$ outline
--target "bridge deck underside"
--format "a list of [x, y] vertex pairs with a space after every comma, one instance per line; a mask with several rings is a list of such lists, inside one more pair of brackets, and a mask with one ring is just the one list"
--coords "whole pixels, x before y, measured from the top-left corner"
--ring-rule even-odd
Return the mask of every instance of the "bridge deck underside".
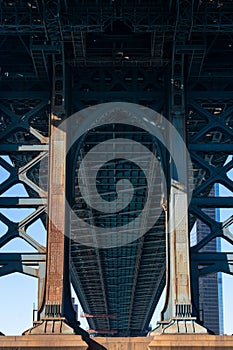
[[[68, 110], [73, 112], [94, 104], [112, 101], [129, 101], [148, 106], [168, 116], [170, 83], [169, 76], [171, 71], [173, 36], [176, 29], [176, 1], [135, 1], [135, 5], [125, 0], [121, 10], [118, 1], [84, 1], [61, 1], [60, 18], [57, 17], [56, 1], [15, 1], [5, 0], [1, 2], [0, 33], [1, 99], [0, 134], [2, 155], [9, 155], [13, 163], [12, 169], [1, 157], [1, 166], [11, 172], [9, 179], [1, 183], [0, 194], [4, 197], [4, 192], [17, 184], [23, 184], [31, 199], [39, 197], [39, 193], [32, 182], [37, 185], [42, 174], [39, 163], [34, 161], [41, 151], [22, 151], [21, 146], [40, 146], [47, 143], [38, 134], [48, 137], [52, 72], [52, 54], [61, 52], [60, 42], [64, 44], [66, 61], [73, 86]], [[193, 19], [187, 44], [179, 49], [185, 53], [185, 71], [187, 143], [193, 163], [194, 199], [205, 199], [215, 182], [221, 182], [231, 191], [232, 184], [221, 171], [228, 155], [232, 154], [232, 129], [233, 125], [232, 108], [232, 92], [233, 2], [229, 0], [223, 1], [195, 1], [193, 3]], [[80, 299], [84, 312], [98, 317], [89, 318], [90, 329], [106, 331], [104, 335], [129, 336], [146, 334], [152, 314], [162, 292], [165, 282], [165, 218], [163, 212], [156, 223], [148, 232], [129, 244], [102, 249], [82, 244], [79, 238], [80, 232], [73, 218], [71, 228], [72, 235], [71, 250], [71, 275], [73, 285]], [[115, 224], [120, 225], [130, 222], [130, 216], [143, 208], [145, 193], [134, 196], [129, 210], [121, 215], [101, 216], [87, 208], [80, 198], [77, 176], [73, 175], [72, 205], [76, 214], [100, 227], [111, 227]], [[146, 184], [141, 172], [124, 162], [120, 162], [99, 171], [100, 191], [106, 199], [113, 200], [115, 190], [110, 180], [113, 172], [126, 172], [136, 188]], [[97, 133], [89, 133], [83, 144], [78, 145], [77, 169], [89, 146], [93, 147], [107, 138], [113, 137], [113, 130], [101, 130]], [[149, 136], [136, 129], [126, 131], [125, 136], [143, 144], [151, 150], [156, 146]], [[22, 228], [1, 216], [10, 231], [1, 237], [0, 247], [22, 234]], [[198, 216], [208, 223], [201, 210], [201, 201], [198, 208], [190, 211], [190, 230]], [[45, 208], [34, 217], [39, 218], [46, 227], [46, 212]], [[19, 176], [25, 166], [30, 182]], [[22, 268], [13, 266], [8, 272], [23, 272]], [[47, 167], [44, 171], [45, 183], [47, 180]], [[54, 36], [57, 32], [59, 36], [54, 44]], [[123, 130], [119, 130], [118, 136], [123, 137]], [[27, 227], [37, 219], [27, 222]], [[95, 228], [90, 237], [95, 238]], [[211, 223], [213, 229], [217, 228]], [[9, 208], [9, 203], [4, 207]]]
[[[104, 334], [123, 336], [146, 334], [152, 314], [162, 292], [165, 281], [165, 265], [166, 261], [165, 244], [165, 216], [163, 211], [154, 226], [144, 235], [130, 244], [106, 249], [100, 249], [84, 246], [79, 243], [79, 235], [81, 230], [74, 217], [71, 225], [72, 239], [71, 252], [73, 268], [73, 281], [74, 287], [79, 297], [85, 313], [95, 316], [88, 319], [91, 329], [101, 332], [105, 330]], [[134, 214], [142, 210], [146, 197], [144, 192], [137, 193], [126, 210], [125, 215], [111, 214], [105, 215], [91, 212], [84, 202], [82, 202], [76, 173], [74, 188], [75, 196], [73, 208], [77, 215], [81, 215], [87, 220], [93, 220], [94, 225], [110, 228], [115, 225], [124, 225], [132, 219]], [[125, 162], [110, 163], [109, 169], [105, 168], [101, 170], [97, 178], [100, 192], [108, 200], [113, 200], [115, 195], [115, 183], [111, 180], [118, 181], [123, 174], [132, 181], [136, 189], [138, 185], [140, 190], [147, 185], [140, 170], [136, 169]], [[88, 135], [80, 148], [77, 164], [77, 168], [87, 152], [101, 141], [111, 138], [124, 137], [134, 140], [145, 145], [151, 150], [156, 148], [151, 139], [150, 135], [139, 130], [124, 130], [125, 126], [118, 127], [119, 131], [115, 130], [116, 125], [108, 129], [96, 130]], [[192, 144], [192, 138], [200, 132], [206, 123], [205, 117], [196, 111], [194, 102], [189, 108], [187, 128], [188, 134], [188, 139]], [[209, 173], [200, 166], [200, 160], [196, 161], [192, 156], [194, 173], [192, 178], [195, 197], [195, 189], [209, 177]], [[224, 152], [199, 152], [200, 158], [218, 167], [223, 165], [227, 156]], [[208, 138], [208, 144], [216, 144], [216, 135], [218, 140], [228, 144], [232, 139], [227, 133], [211, 131], [201, 139], [201, 143], [206, 143]], [[157, 196], [152, 202], [161, 208], [161, 193], [157, 192]], [[207, 196], [213, 185], [202, 188], [201, 196]], [[161, 187], [161, 173], [152, 179]], [[190, 231], [195, 221], [194, 216], [190, 213]], [[96, 238], [96, 232], [93, 228], [91, 240]], [[208, 104], [203, 109], [208, 112]]]
[[[85, 312], [96, 316], [89, 319], [94, 330], [106, 330], [106, 334], [113, 332], [119, 336], [146, 334], [153, 309], [160, 297], [164, 283], [165, 259], [165, 240], [164, 217], [161, 206], [161, 170], [147, 160], [145, 155], [136, 153], [133, 145], [127, 144], [125, 150], [125, 158], [110, 161], [99, 169], [96, 180], [99, 192], [105, 200], [112, 201], [116, 199], [116, 182], [123, 179], [129, 179], [133, 185], [135, 193], [131, 201], [127, 204], [127, 197], [123, 197], [125, 208], [115, 213], [105, 213], [91, 210], [83, 200], [80, 191], [77, 175], [75, 179], [75, 202], [72, 208], [78, 216], [82, 214], [82, 219], [93, 223], [89, 240], [89, 247], [79, 243], [79, 237], [83, 237], [82, 227], [78, 227], [75, 218], [72, 219], [71, 226], [72, 243], [71, 250], [73, 268], [79, 279], [75, 285]], [[121, 137], [126, 140], [132, 140], [142, 144], [155, 153], [156, 147], [147, 133], [132, 127], [121, 125], [112, 125], [108, 127], [103, 127], [87, 136], [79, 153], [77, 165], [81, 162], [87, 152], [101, 141], [113, 140]], [[108, 248], [98, 248], [93, 247], [95, 240], [98, 240], [98, 234], [95, 230], [96, 226], [108, 230], [116, 227], [120, 230], [124, 229], [129, 238], [127, 245], [117, 237], [117, 232], [105, 235], [105, 243], [109, 243]], [[152, 215], [154, 209], [160, 213], [157, 221], [149, 231], [144, 235], [144, 231], [148, 224], [148, 216]], [[145, 178], [143, 171], [132, 161], [141, 158], [147, 168], [151, 166], [150, 173], [151, 179]], [[140, 214], [148, 200], [151, 208], [144, 214], [137, 225], [135, 220]], [[88, 168], [86, 173], [82, 175], [80, 181], [84, 180], [88, 192], [89, 173]], [[112, 154], [106, 145], [103, 150], [105, 154]], [[133, 228], [126, 230], [126, 225], [133, 221]], [[139, 230], [137, 239], [131, 234]], [[126, 158], [134, 153], [134, 159]], [[123, 190], [123, 196], [127, 195], [127, 189]], [[151, 189], [151, 193], [148, 193], [148, 185]], [[101, 156], [95, 153], [96, 158]], [[87, 195], [91, 195], [90, 191]]]

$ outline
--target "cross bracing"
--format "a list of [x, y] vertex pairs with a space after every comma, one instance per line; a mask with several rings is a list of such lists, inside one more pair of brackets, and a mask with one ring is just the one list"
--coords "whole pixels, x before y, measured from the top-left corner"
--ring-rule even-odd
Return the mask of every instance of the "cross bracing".
[[[0, 99], [1, 155], [9, 155], [12, 165], [1, 157], [1, 166], [9, 172], [9, 177], [1, 183], [1, 207], [34, 208], [34, 212], [21, 222], [15, 224], [1, 213], [1, 220], [9, 229], [0, 239], [1, 247], [14, 238], [20, 237], [30, 244], [38, 253], [34, 256], [1, 256], [1, 276], [16, 271], [39, 276], [41, 281], [40, 294], [43, 288], [46, 249], [27, 234], [27, 228], [40, 217], [46, 227], [47, 203], [47, 173], [46, 158], [49, 151], [49, 124], [52, 100], [54, 55], [57, 62], [64, 60], [66, 67], [66, 109], [68, 115], [89, 106], [110, 101], [127, 101], [150, 107], [169, 118], [171, 101], [171, 70], [174, 63], [173, 42], [185, 28], [185, 35], [176, 44], [175, 55], [183, 55], [184, 83], [182, 88], [178, 79], [172, 83], [178, 90], [185, 89], [185, 116], [188, 148], [193, 162], [194, 190], [190, 208], [189, 225], [191, 229], [197, 217], [210, 227], [211, 233], [191, 249], [192, 263], [192, 281], [195, 289], [198, 274], [220, 271], [231, 273], [231, 256], [224, 253], [215, 258], [215, 264], [211, 264], [212, 256], [198, 252], [211, 240], [220, 237], [232, 243], [232, 236], [229, 230], [232, 220], [231, 216], [224, 222], [215, 222], [201, 209], [211, 207], [232, 207], [232, 197], [209, 198], [208, 194], [213, 186], [219, 182], [232, 192], [232, 181], [228, 175], [232, 167], [232, 161], [225, 163], [232, 154], [232, 56], [233, 34], [232, 22], [233, 6], [232, 1], [179, 1], [182, 11], [177, 13], [176, 1], [121, 1], [1, 1], [0, 57], [1, 75]], [[90, 248], [71, 242], [71, 278], [85, 312], [91, 314], [117, 314], [117, 318], [89, 318], [90, 328], [97, 330], [116, 330], [118, 335], [141, 335], [147, 333], [149, 322], [165, 283], [165, 221], [163, 213], [156, 224], [146, 235], [124, 247], [105, 249]], [[137, 195], [125, 215], [117, 216], [93, 217], [99, 224], [112, 225], [118, 221], [129, 220], [131, 213], [137, 212], [143, 204], [143, 190]], [[3, 194], [17, 183], [22, 183], [29, 195], [25, 198], [9, 198]], [[82, 146], [84, 153], [88, 144], [92, 147], [108, 135], [107, 129], [87, 136]], [[111, 180], [111, 168], [99, 176], [105, 191], [111, 195], [113, 190]], [[152, 146], [150, 135], [130, 130], [126, 136]], [[136, 184], [141, 180], [140, 171], [131, 167], [124, 172]], [[78, 209], [86, 217], [90, 217], [90, 211], [84, 206]], [[189, 10], [190, 22], [180, 21]], [[59, 73], [56, 78], [58, 84], [54, 90], [59, 98]], [[124, 171], [124, 162], [117, 171]], [[75, 178], [73, 177], [73, 189], [75, 192]], [[75, 227], [71, 226], [71, 232], [75, 234]], [[40, 176], [45, 180], [39, 183]]]

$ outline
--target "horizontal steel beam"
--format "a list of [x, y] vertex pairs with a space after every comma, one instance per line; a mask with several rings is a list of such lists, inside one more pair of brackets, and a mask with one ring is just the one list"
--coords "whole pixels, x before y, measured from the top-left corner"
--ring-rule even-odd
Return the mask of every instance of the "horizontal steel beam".
[[201, 265], [207, 265], [212, 264], [216, 262], [225, 261], [232, 262], [233, 264], [233, 253], [231, 252], [211, 253], [207, 252], [209, 253], [196, 253], [192, 254], [192, 261], [196, 262]]
[[202, 207], [219, 208], [232, 208], [233, 206], [233, 197], [206, 197], [208, 198], [202, 197], [193, 197], [191, 201], [191, 205], [194, 205]]
[[18, 262], [20, 262], [24, 264], [35, 264], [46, 261], [46, 254], [44, 253], [0, 253], [0, 263], [1, 265], [13, 263]]
[[25, 208], [34, 207], [43, 206], [47, 204], [47, 198], [36, 198], [10, 197], [0, 197], [0, 208], [5, 208], [9, 207], [14, 208], [21, 207]]
[[31, 50], [36, 51], [43, 51], [47, 53], [60, 53], [61, 51], [61, 45], [57, 44], [59, 45], [53, 45], [46, 44], [42, 45], [31, 45]]
[[29, 151], [34, 152], [39, 151], [37, 152], [48, 151], [49, 149], [49, 145], [47, 144], [35, 144], [31, 145], [19, 144], [1, 144], [0, 147], [0, 153], [3, 154], [7, 154], [11, 152], [16, 152], [20, 151], [23, 152], [27, 152]]
[[[116, 98], [122, 98], [122, 92], [120, 91], [82, 91], [78, 92], [74, 91], [73, 93], [73, 97], [74, 99], [78, 98], [87, 99], [92, 99], [97, 100], [106, 96], [106, 97], [111, 98], [109, 97]], [[135, 98], [137, 97], [142, 98], [154, 99], [156, 98], [160, 99], [164, 96], [163, 95], [160, 91], [138, 91], [134, 92], [130, 91], [125, 91], [123, 96]]]
[[210, 90], [211, 88], [208, 84], [208, 80], [215, 78], [216, 79], [221, 83], [228, 81], [230, 82], [232, 78], [232, 74], [233, 72], [231, 70], [223, 69], [222, 70], [216, 71], [212, 71], [210, 70], [205, 72], [201, 72], [199, 76], [199, 74], [195, 72], [191, 72], [190, 77], [198, 77], [200, 82], [204, 83], [204, 86], [206, 82], [207, 83], [208, 89], [207, 91], [199, 91], [195, 90], [188, 92], [193, 94], [191, 95], [197, 99], [200, 98], [212, 98], [217, 99], [230, 98], [231, 93], [232, 95], [232, 90], [224, 91], [220, 88], [218, 92], [218, 90]]
[[233, 275], [233, 253], [194, 253], [196, 254], [192, 254], [192, 263], [202, 266], [202, 267], [199, 268], [199, 276], [204, 276], [212, 273], [223, 272]]
[[50, 99], [49, 98], [49, 88], [48, 91], [26, 91], [9, 91], [3, 90], [5, 91], [0, 91], [0, 96], [1, 100], [3, 98], [9, 99], [8, 100], [17, 98], [18, 99], [31, 99], [36, 98], [46, 100]]
[[176, 45], [176, 53], [179, 54], [183, 53], [184, 54], [188, 54], [192, 53], [196, 51], [206, 51], [206, 46], [204, 45]]
[[188, 146], [188, 150], [191, 151], [196, 151], [213, 152], [224, 152], [229, 154], [233, 153], [233, 144], [213, 143], [206, 144], [202, 143], [197, 143], [199, 144], [189, 144]]
[[[1, 35], [16, 35], [17, 33], [24, 34], [44, 34], [44, 26], [33, 25], [29, 23], [27, 25], [16, 23], [7, 25], [6, 24], [2, 25], [1, 31]], [[233, 24], [227, 25], [220, 22], [218, 23], [208, 23], [197, 25], [193, 25], [192, 32], [199, 33], [204, 33], [202, 32], [211, 33], [232, 33], [233, 28]], [[134, 32], [154, 32], [154, 31], [163, 33], [164, 32], [168, 32], [172, 33], [175, 29], [175, 24], [144, 24], [132, 23], [133, 28]], [[75, 32], [103, 32], [104, 28], [104, 22], [93, 24], [89, 23], [78, 25], [66, 25], [62, 27], [62, 32], [63, 34]], [[108, 19], [110, 20], [112, 17], [112, 13]], [[107, 23], [107, 17], [106, 20]]]

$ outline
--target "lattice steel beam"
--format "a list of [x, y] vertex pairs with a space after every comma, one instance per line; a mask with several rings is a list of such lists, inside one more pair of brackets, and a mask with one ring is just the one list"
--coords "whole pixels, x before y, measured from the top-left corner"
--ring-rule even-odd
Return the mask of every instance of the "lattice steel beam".
[[[203, 239], [199, 241], [191, 248], [192, 270], [192, 288], [194, 307], [195, 305], [194, 313], [200, 320], [199, 293], [199, 276], [207, 275], [210, 273], [222, 272], [231, 273], [232, 269], [231, 262], [227, 258], [227, 253], [214, 253], [209, 255], [205, 252], [210, 242], [220, 237], [232, 244], [233, 240], [229, 227], [232, 223], [232, 217], [230, 217], [224, 222], [218, 222], [207, 214], [204, 208], [233, 208], [232, 196], [226, 197], [207, 197], [211, 189], [216, 184], [222, 183], [232, 194], [233, 184], [231, 178], [229, 178], [228, 173], [233, 167], [232, 160], [225, 164], [228, 156], [232, 155], [232, 101], [230, 95], [225, 89], [232, 90], [224, 74], [213, 75], [210, 80], [206, 77], [201, 79], [203, 86], [206, 86], [208, 93], [203, 91], [197, 92], [195, 83], [188, 92], [188, 122], [187, 126], [189, 143], [188, 145], [193, 162], [194, 171], [196, 172], [196, 185], [193, 198], [190, 207], [190, 213], [201, 221], [210, 231]], [[198, 269], [198, 265], [202, 265], [201, 261], [205, 267]], [[199, 175], [201, 181], [197, 181]], [[217, 262], [213, 263], [212, 258]], [[195, 133], [193, 128], [195, 123]], [[200, 264], [198, 261], [198, 256], [200, 259]], [[216, 86], [219, 87], [217, 92]]]
[[[162, 320], [153, 332], [158, 333], [207, 333], [205, 328], [196, 323], [196, 319], [192, 317], [192, 309], [190, 275], [189, 246], [188, 229], [188, 167], [187, 158], [181, 144], [171, 134], [171, 147], [180, 155], [180, 163], [177, 165], [181, 171], [183, 177], [178, 177], [176, 169], [172, 161], [167, 160], [169, 165], [168, 178], [168, 192], [167, 203], [165, 203], [166, 217], [167, 260], [167, 271], [166, 298], [164, 308], [161, 314]], [[193, 1], [182, 0], [177, 2], [176, 9], [176, 25], [173, 40], [173, 51], [171, 73], [169, 90], [170, 92], [170, 109], [169, 117], [173, 125], [178, 131], [186, 143], [185, 102], [185, 86], [186, 82], [184, 69], [185, 59], [184, 52], [179, 50], [181, 46], [185, 46], [191, 35], [193, 19]], [[177, 202], [179, 199], [179, 209]]]
[[[4, 1], [1, 8], [1, 24], [3, 34], [14, 34], [16, 29], [20, 33], [29, 34], [33, 33], [40, 34], [46, 32], [43, 22], [47, 22], [50, 17], [50, 9], [54, 10], [54, 4], [51, 5], [52, 1], [44, 2], [44, 11], [41, 10], [39, 3], [32, 13], [28, 5], [23, 5], [13, 8]], [[152, 5], [148, 14], [148, 6], [137, 6], [127, 5], [122, 8], [122, 13], [123, 21], [129, 22], [134, 32], [173, 32], [176, 25], [174, 18], [173, 9], [169, 11], [162, 8], [161, 4], [155, 3]], [[60, 21], [64, 23], [62, 27], [62, 32], [64, 33], [73, 31], [78, 32], [86, 31], [91, 32], [102, 32], [108, 24], [117, 18], [113, 14], [111, 6], [102, 7], [90, 5], [76, 7], [72, 6], [72, 10], [68, 7], [67, 11], [70, 23], [65, 22], [65, 11], [58, 8], [59, 19], [57, 23]], [[202, 7], [197, 10], [195, 8], [192, 26], [192, 31], [197, 33], [206, 32], [216, 32], [232, 33], [232, 16], [231, 7], [227, 8], [224, 6], [215, 10]]]

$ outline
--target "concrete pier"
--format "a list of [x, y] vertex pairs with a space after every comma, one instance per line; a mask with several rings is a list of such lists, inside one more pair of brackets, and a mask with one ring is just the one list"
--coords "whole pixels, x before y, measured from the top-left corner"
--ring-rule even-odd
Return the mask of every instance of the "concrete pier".
[[[95, 341], [102, 345], [108, 350], [184, 350], [188, 349], [193, 350], [233, 350], [233, 336], [220, 336], [195, 334], [191, 335], [167, 335], [157, 335], [153, 337], [141, 337], [117, 338], [111, 337], [107, 338], [99, 337], [94, 338]], [[54, 350], [60, 349], [69, 350], [87, 350], [88, 346], [81, 338], [80, 336], [74, 335], [30, 335], [26, 336], [4, 336], [0, 337], [0, 349], [9, 350], [24, 350], [28, 349], [37, 350], [47, 350], [45, 349]]]

